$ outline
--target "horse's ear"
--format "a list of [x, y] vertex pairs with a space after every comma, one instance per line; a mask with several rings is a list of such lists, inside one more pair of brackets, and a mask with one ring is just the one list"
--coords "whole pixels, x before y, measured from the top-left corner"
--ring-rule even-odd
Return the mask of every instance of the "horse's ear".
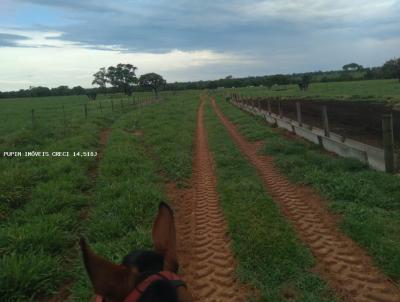
[[154, 246], [156, 251], [160, 253], [164, 256], [164, 270], [175, 272], [179, 271], [178, 270], [178, 264], [176, 250], [176, 237], [175, 224], [173, 212], [171, 208], [165, 203], [161, 202], [159, 206], [159, 210], [156, 218], [153, 225], [152, 235], [153, 239]]
[[138, 273], [122, 265], [116, 265], [97, 255], [89, 248], [85, 240], [81, 237], [80, 245], [86, 269], [96, 294], [100, 295], [112, 301], [123, 301], [134, 288], [136, 279], [138, 275]]

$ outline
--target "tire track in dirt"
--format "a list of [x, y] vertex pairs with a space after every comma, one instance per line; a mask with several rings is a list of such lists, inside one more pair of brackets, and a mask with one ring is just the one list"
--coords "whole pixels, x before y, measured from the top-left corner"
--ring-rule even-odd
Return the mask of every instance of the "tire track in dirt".
[[250, 143], [239, 133], [234, 124], [229, 121], [222, 113], [213, 99], [212, 105], [219, 118], [229, 132], [231, 136], [242, 152], [256, 168], [266, 188], [274, 200], [278, 203], [286, 217], [292, 222], [301, 239], [307, 244], [317, 260], [316, 269], [346, 301], [363, 302], [400, 302], [400, 290], [375, 267], [370, 257], [348, 237], [339, 230], [332, 215], [329, 214], [324, 205], [324, 201], [312, 189], [290, 183], [278, 170], [275, 166], [272, 157], [259, 155], [256, 144]]
[[179, 189], [173, 184], [167, 184], [167, 194], [174, 202], [174, 207], [176, 211], [177, 247], [180, 266], [180, 273], [190, 288], [194, 297], [194, 301], [201, 301], [208, 302], [215, 301], [222, 302], [245, 301], [245, 292], [236, 280], [235, 273], [235, 261], [230, 248], [230, 241], [228, 236], [223, 214], [219, 207], [216, 185], [216, 178], [214, 174], [211, 155], [208, 149], [207, 137], [203, 119], [204, 105], [205, 100], [202, 98], [197, 117], [197, 124], [193, 163], [193, 169], [190, 189]]

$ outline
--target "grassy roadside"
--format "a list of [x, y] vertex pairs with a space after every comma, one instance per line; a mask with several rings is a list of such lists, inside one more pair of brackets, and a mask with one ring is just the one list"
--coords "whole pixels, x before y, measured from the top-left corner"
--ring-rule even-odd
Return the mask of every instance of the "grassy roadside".
[[[155, 164], [147, 155], [143, 145], [142, 138], [133, 134], [135, 115], [146, 115], [160, 105], [158, 104], [125, 115], [114, 124], [108, 146], [105, 149], [103, 158], [100, 164], [99, 175], [94, 198], [96, 203], [92, 205], [89, 216], [84, 226], [83, 233], [91, 246], [96, 252], [110, 260], [119, 263], [126, 254], [137, 248], [151, 248], [151, 229], [153, 220], [160, 202], [164, 200], [161, 181], [157, 173], [157, 168]], [[72, 290], [72, 301], [88, 301], [93, 293], [90, 283], [79, 257], [74, 273], [76, 281]]]
[[165, 93], [163, 96], [165, 100], [148, 110], [133, 113], [133, 123], [138, 123], [138, 129], [143, 131], [143, 141], [146, 146], [150, 146], [152, 151], [157, 158], [157, 164], [160, 170], [166, 173], [166, 177], [171, 181], [175, 182], [179, 185], [183, 185], [191, 177], [192, 165], [192, 146], [196, 123], [196, 115], [199, 104], [199, 91], [186, 91], [181, 93]]
[[[90, 186], [86, 174], [88, 169], [95, 162], [94, 158], [76, 158], [72, 157], [56, 158], [37, 158], [8, 159], [0, 158], [1, 173], [0, 192], [1, 211], [3, 215], [1, 222], [0, 239], [0, 301], [26, 301], [38, 296], [53, 294], [70, 275], [70, 271], [64, 267], [64, 261], [68, 256], [74, 243], [74, 235], [78, 229], [78, 218], [80, 210], [86, 203], [84, 192]], [[34, 150], [59, 151], [71, 151], [96, 150], [98, 142], [97, 131], [110, 122], [103, 120], [96, 124], [87, 124], [66, 138], [46, 145], [37, 145]]]
[[238, 275], [241, 280], [253, 286], [259, 290], [263, 301], [336, 301], [326, 284], [315, 274], [311, 272], [313, 265], [313, 257], [305, 246], [297, 239], [293, 229], [289, 226], [270, 197], [266, 193], [256, 171], [243, 156], [232, 140], [224, 127], [219, 121], [209, 103], [206, 107], [205, 121], [207, 128], [210, 148], [214, 158], [217, 177], [217, 187], [222, 207], [227, 221], [234, 250], [238, 264]]
[[308, 144], [300, 140], [291, 140], [279, 134], [279, 131], [266, 126], [260, 119], [255, 118], [224, 102], [219, 102], [219, 106], [226, 116], [237, 125], [239, 130], [250, 140], [262, 140], [266, 141], [265, 153], [274, 156], [277, 165], [283, 173], [287, 175], [292, 181], [312, 186], [328, 200], [328, 204], [332, 211], [341, 216], [340, 225], [341, 229], [366, 249], [380, 268], [400, 285], [400, 231], [400, 190], [400, 178], [369, 169], [355, 160], [334, 157], [320, 151], [318, 146]]
[[[107, 147], [100, 165], [98, 184], [95, 190], [95, 203], [92, 208], [83, 232], [94, 250], [108, 259], [119, 263], [123, 256], [137, 248], [151, 248], [151, 227], [159, 202], [165, 201], [163, 182], [159, 173], [162, 169], [169, 181], [175, 181], [179, 184], [184, 185], [186, 180], [191, 175], [193, 134], [195, 130], [195, 119], [198, 106], [198, 92], [186, 92], [181, 94], [169, 93], [162, 93], [163, 101], [155, 105], [131, 112], [125, 115], [115, 124]], [[72, 290], [72, 301], [88, 301], [92, 293], [91, 287], [82, 263], [80, 259], [76, 264], [74, 275], [77, 280]], [[149, 154], [148, 147], [158, 159], [154, 160]]]
[[[28, 301], [57, 293], [59, 289], [72, 275], [70, 264], [80, 227], [79, 216], [81, 211], [88, 203], [88, 192], [91, 188], [90, 178], [88, 172], [96, 163], [95, 157], [16, 157], [12, 158], [0, 157], [0, 301]], [[116, 118], [122, 114], [122, 109], [100, 116], [93, 116], [86, 119], [82, 116], [76, 116], [76, 120], [69, 120], [67, 130], [53, 123], [51, 119], [33, 129], [19, 129], [6, 136], [2, 136], [0, 143], [0, 151], [44, 151], [48, 152], [59, 151], [96, 151], [99, 146], [99, 130], [110, 126]], [[38, 104], [31, 104], [40, 107], [40, 100]]]

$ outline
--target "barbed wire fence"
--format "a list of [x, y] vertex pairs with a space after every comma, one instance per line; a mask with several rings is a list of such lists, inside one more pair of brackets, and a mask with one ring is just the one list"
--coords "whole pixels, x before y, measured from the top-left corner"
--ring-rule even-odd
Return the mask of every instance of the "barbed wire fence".
[[112, 113], [130, 108], [140, 108], [160, 100], [156, 98], [140, 98], [124, 99], [122, 98], [118, 100], [113, 99], [107, 100], [102, 100], [90, 101], [87, 103], [72, 104], [49, 107], [43, 107], [32, 109], [30, 109], [30, 123], [32, 128], [36, 128], [40, 120], [54, 118], [61, 121], [65, 124], [74, 118], [83, 118], [87, 119], [93, 116], [94, 117], [104, 116], [108, 113]]

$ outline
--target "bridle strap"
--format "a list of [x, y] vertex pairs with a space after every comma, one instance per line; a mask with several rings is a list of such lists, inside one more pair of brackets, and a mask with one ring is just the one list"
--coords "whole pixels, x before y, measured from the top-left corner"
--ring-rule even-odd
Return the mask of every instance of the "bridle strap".
[[[152, 275], [147, 278], [138, 285], [136, 287], [128, 296], [124, 301], [125, 302], [137, 302], [145, 290], [154, 282], [160, 280], [165, 280], [169, 281], [176, 287], [185, 285], [181, 279], [180, 277], [173, 273], [168, 271], [163, 271]], [[175, 283], [178, 282], [180, 283]]]
[[[145, 290], [154, 282], [160, 280], [165, 280], [170, 281], [172, 285], [176, 288], [180, 286], [186, 286], [182, 279], [177, 275], [171, 272], [167, 271], [163, 271], [151, 275], [141, 282], [135, 288], [128, 296], [123, 302], [137, 302], [140, 298]], [[102, 296], [96, 295], [93, 302], [104, 302]]]

